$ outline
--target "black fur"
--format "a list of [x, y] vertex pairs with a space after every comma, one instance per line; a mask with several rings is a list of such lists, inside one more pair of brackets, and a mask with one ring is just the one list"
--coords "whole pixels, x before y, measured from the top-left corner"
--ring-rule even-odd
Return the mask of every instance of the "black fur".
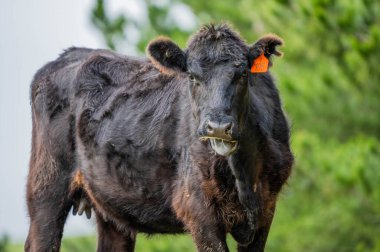
[[160, 37], [150, 42], [147, 48], [147, 53], [153, 64], [155, 64], [160, 70], [168, 72], [182, 71], [182, 72], [186, 71], [186, 56], [184, 52], [174, 43], [169, 39], [164, 37]]
[[[32, 150], [27, 190], [27, 196], [31, 225], [25, 247], [25, 251], [58, 251], [65, 221], [70, 208], [84, 198], [89, 201], [96, 214], [99, 238], [98, 251], [134, 251], [136, 232], [155, 233], [175, 233], [190, 232], [199, 251], [228, 251], [225, 239], [228, 232], [238, 241], [239, 251], [263, 251], [275, 209], [277, 195], [289, 176], [293, 160], [289, 145], [289, 128], [282, 110], [278, 92], [269, 73], [251, 74], [249, 68], [257, 48], [269, 48], [264, 51], [276, 55], [275, 46], [280, 44], [278, 39], [262, 39], [252, 46], [246, 45], [239, 35], [226, 25], [204, 27], [191, 38], [185, 52], [166, 38], [151, 42], [147, 49], [150, 59], [126, 57], [109, 51], [72, 48], [63, 53], [59, 58], [43, 67], [35, 76], [31, 88], [33, 123]], [[216, 155], [207, 141], [200, 141], [199, 137], [204, 136], [208, 121], [233, 121], [230, 137], [238, 142], [237, 150], [228, 157]]]

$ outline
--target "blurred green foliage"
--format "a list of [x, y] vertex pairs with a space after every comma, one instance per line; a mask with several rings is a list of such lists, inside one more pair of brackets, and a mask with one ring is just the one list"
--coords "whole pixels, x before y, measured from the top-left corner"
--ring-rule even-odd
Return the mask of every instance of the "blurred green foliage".
[[0, 238], [0, 252], [7, 252], [7, 249], [10, 245], [9, 237], [6, 235], [2, 235]]
[[[284, 38], [286, 45], [283, 49], [285, 56], [275, 60], [272, 72], [277, 79], [284, 105], [292, 125], [292, 147], [296, 157], [296, 163], [292, 177], [280, 197], [276, 214], [267, 245], [267, 251], [308, 251], [315, 252], [338, 251], [372, 252], [380, 251], [380, 158], [380, 39], [380, 2], [369, 0], [349, 0], [345, 1], [325, 0], [296, 1], [288, 0], [257, 1], [249, 0], [210, 0], [206, 1], [184, 0], [142, 0], [146, 6], [147, 21], [139, 21], [127, 15], [112, 17], [107, 13], [107, 2], [97, 0], [92, 12], [92, 21], [102, 34], [109, 48], [119, 49], [129, 36], [125, 31], [129, 27], [139, 31], [139, 38], [136, 44], [128, 45], [143, 53], [149, 40], [160, 34], [169, 36], [184, 48], [191, 31], [182, 27], [180, 23], [171, 22], [170, 16], [174, 6], [186, 6], [194, 15], [196, 25], [205, 23], [226, 21], [232, 24], [250, 44], [266, 33], [275, 33]], [[195, 251], [190, 236], [159, 236], [148, 239], [139, 234], [136, 251]], [[62, 251], [94, 251], [96, 242], [94, 237], [64, 239]], [[230, 249], [236, 245], [229, 239]]]

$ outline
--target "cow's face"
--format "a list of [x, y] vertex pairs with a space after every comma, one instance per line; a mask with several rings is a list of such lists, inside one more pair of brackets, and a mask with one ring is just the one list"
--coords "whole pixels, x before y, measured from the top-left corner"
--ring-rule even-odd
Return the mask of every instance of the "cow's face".
[[158, 38], [150, 43], [147, 50], [152, 62], [165, 73], [172, 74], [176, 72], [186, 73], [188, 80], [188, 86], [193, 113], [197, 126], [197, 135], [201, 141], [209, 141], [214, 151], [219, 155], [228, 156], [236, 150], [239, 142], [239, 136], [242, 129], [248, 101], [249, 70], [254, 59], [262, 53], [266, 53], [268, 57], [273, 53], [277, 53], [275, 46], [282, 43], [281, 39], [271, 35], [264, 37], [250, 47], [245, 44], [236, 33], [232, 31], [227, 25], [217, 26], [205, 26], [189, 41], [187, 50], [183, 51], [175, 44], [167, 38]]
[[[192, 50], [188, 50], [187, 59], [187, 71], [189, 83], [188, 85], [189, 89], [193, 112], [197, 123], [197, 134], [200, 139], [204, 141], [209, 141], [214, 151], [220, 155], [227, 156], [235, 151], [238, 145], [239, 135], [239, 123], [244, 114], [247, 101], [248, 69], [246, 57], [243, 51], [236, 46], [231, 46], [229, 50], [228, 45], [219, 44], [216, 40], [215, 44], [210, 46], [199, 46]], [[233, 49], [236, 50], [232, 56]]]

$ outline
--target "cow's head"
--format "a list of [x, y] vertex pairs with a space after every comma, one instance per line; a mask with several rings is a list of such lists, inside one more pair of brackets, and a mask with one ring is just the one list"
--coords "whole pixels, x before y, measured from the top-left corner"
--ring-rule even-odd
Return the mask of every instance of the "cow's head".
[[282, 44], [282, 40], [276, 36], [272, 35], [264, 36], [251, 46], [246, 45], [239, 35], [227, 25], [223, 24], [218, 26], [210, 25], [202, 27], [189, 41], [187, 49], [183, 51], [173, 42], [169, 38], [161, 37], [154, 40], [148, 45], [147, 52], [151, 60], [162, 72], [167, 74], [186, 73], [188, 77], [188, 85], [193, 112], [198, 125], [197, 136], [202, 140], [209, 140], [214, 151], [220, 155], [227, 156], [234, 152], [238, 145], [242, 125], [248, 102], [248, 88], [250, 77], [250, 69], [254, 60], [264, 53], [267, 58], [272, 54], [280, 55], [275, 46]]

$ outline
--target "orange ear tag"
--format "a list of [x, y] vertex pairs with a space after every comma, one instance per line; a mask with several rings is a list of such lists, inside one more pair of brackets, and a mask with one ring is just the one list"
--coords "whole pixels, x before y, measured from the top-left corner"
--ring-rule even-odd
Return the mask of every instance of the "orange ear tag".
[[255, 59], [251, 68], [251, 72], [254, 73], [263, 73], [268, 71], [269, 61], [267, 57], [266, 58], [263, 52], [259, 57]]

